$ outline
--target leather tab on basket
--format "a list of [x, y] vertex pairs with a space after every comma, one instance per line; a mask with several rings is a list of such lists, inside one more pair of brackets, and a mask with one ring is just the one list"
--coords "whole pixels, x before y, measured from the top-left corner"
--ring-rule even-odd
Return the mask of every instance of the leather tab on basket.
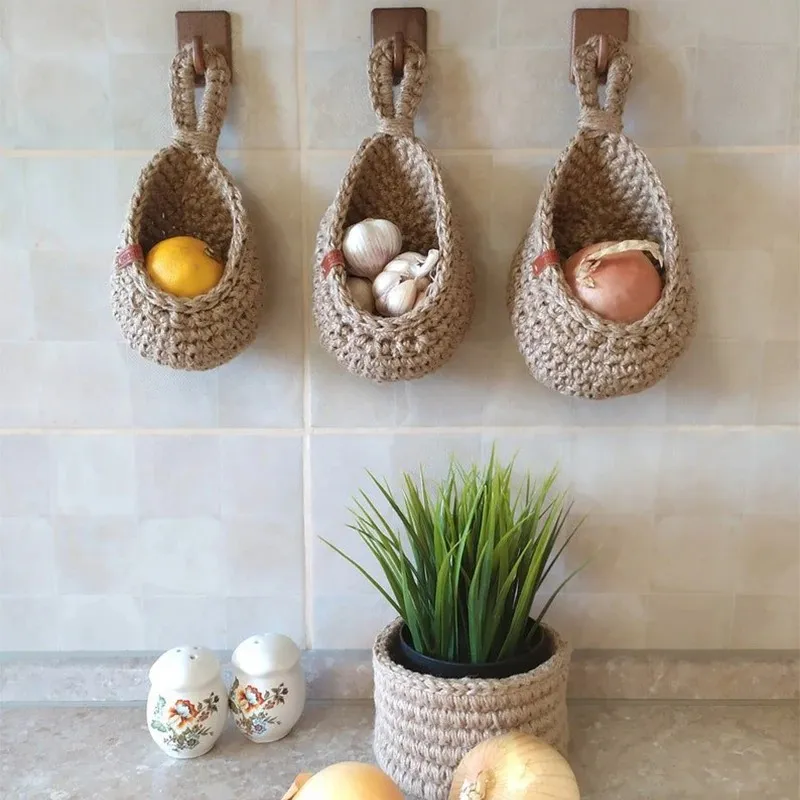
[[345, 262], [343, 252], [340, 250], [332, 250], [325, 255], [321, 263], [321, 269], [323, 278], [327, 278], [331, 271], [337, 266], [345, 268]]
[[543, 271], [549, 267], [559, 266], [561, 260], [558, 252], [552, 249], [543, 252], [534, 259], [532, 266], [533, 273], [535, 277], [540, 276]]
[[133, 264], [144, 260], [144, 254], [141, 245], [137, 244], [132, 244], [118, 251], [115, 257], [115, 268], [121, 269]]

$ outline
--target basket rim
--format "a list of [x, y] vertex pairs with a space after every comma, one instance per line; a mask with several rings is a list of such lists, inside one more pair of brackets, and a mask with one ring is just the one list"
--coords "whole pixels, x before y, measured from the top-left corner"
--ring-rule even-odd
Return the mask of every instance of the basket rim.
[[[145, 172], [155, 172], [163, 161], [176, 152], [183, 156], [210, 162], [211, 172], [217, 174], [222, 180], [225, 192], [225, 203], [229, 210], [232, 224], [231, 240], [220, 281], [207, 292], [192, 298], [178, 297], [162, 290], [151, 281], [144, 268], [143, 262], [135, 262], [122, 269], [127, 270], [135, 287], [152, 304], [171, 312], [192, 315], [205, 312], [224, 302], [239, 279], [238, 268], [246, 254], [247, 245], [246, 240], [250, 236], [249, 223], [241, 192], [229, 172], [215, 155], [190, 151], [174, 143], [159, 150], [141, 170], [126, 216], [130, 218], [135, 199], [139, 196], [139, 203], [154, 175], [150, 174], [143, 178]], [[141, 225], [123, 237], [122, 247], [140, 243]]]
[[373, 646], [373, 669], [376, 675], [380, 672], [384, 676], [390, 677], [393, 682], [401, 683], [418, 691], [433, 693], [466, 694], [475, 694], [479, 692], [493, 692], [523, 689], [552, 677], [568, 666], [572, 650], [567, 640], [553, 628], [545, 623], [540, 623], [554, 642], [554, 653], [547, 661], [531, 670], [504, 678], [441, 678], [412, 671], [401, 665], [392, 657], [391, 652], [400, 635], [401, 628], [405, 624], [402, 618], [398, 617], [378, 634]]

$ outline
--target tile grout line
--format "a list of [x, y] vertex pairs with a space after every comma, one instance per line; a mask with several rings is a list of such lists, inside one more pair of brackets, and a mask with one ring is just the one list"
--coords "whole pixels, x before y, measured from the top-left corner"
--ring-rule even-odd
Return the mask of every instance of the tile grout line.
[[301, 252], [302, 340], [303, 390], [302, 483], [303, 512], [302, 516], [303, 558], [303, 607], [304, 648], [312, 648], [312, 552], [311, 541], [312, 519], [311, 476], [311, 375], [309, 354], [310, 338], [310, 325], [309, 304], [311, 300], [308, 276], [305, 266], [309, 261], [308, 244], [309, 235], [306, 211], [307, 144], [305, 104], [306, 98], [305, 71], [305, 33], [302, 0], [295, 0], [295, 36], [296, 58], [295, 67], [296, 89], [296, 109], [298, 129], [299, 163], [299, 187]]

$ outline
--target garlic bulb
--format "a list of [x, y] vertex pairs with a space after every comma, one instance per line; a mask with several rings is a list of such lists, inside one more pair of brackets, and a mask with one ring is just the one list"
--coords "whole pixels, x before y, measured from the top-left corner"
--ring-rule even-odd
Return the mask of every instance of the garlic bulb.
[[479, 744], [462, 759], [455, 772], [448, 800], [580, 800], [580, 794], [575, 776], [568, 763], [556, 750], [541, 739], [522, 732], [514, 732], [489, 739]]
[[374, 313], [375, 308], [375, 304], [372, 286], [369, 280], [363, 278], [350, 276], [346, 281], [347, 288], [350, 292], [354, 303], [357, 307], [369, 313]]
[[349, 227], [345, 232], [342, 247], [349, 273], [356, 276], [373, 279], [402, 249], [402, 237], [398, 227], [388, 220], [368, 218]]
[[392, 317], [401, 316], [416, 307], [424, 296], [430, 282], [428, 278], [409, 278], [397, 272], [381, 272], [375, 279], [373, 286], [376, 310], [382, 315]]
[[431, 248], [426, 256], [415, 252], [410, 252], [402, 253], [396, 257], [385, 266], [384, 272], [392, 272], [401, 274], [408, 277], [419, 278], [429, 275], [439, 260], [439, 251]]

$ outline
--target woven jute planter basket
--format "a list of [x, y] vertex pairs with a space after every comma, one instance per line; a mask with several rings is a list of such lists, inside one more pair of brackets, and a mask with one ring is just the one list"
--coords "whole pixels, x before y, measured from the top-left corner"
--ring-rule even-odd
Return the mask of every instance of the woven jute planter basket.
[[397, 620], [380, 633], [373, 648], [375, 722], [374, 749], [377, 763], [407, 794], [421, 800], [447, 800], [455, 768], [466, 753], [486, 738], [516, 730], [529, 732], [545, 740], [565, 754], [568, 743], [566, 692], [570, 655], [569, 645], [551, 628], [545, 630], [555, 646], [552, 657], [534, 670], [504, 679], [444, 679], [412, 672], [399, 664], [396, 656], [403, 620]]
[[[599, 399], [641, 392], [661, 379], [687, 346], [695, 327], [696, 306], [690, 273], [682, 252], [670, 200], [653, 165], [635, 143], [621, 132], [624, 102], [632, 72], [631, 60], [620, 43], [611, 38], [605, 108], [599, 105], [596, 66], [600, 37], [594, 37], [576, 51], [574, 71], [581, 110], [578, 132], [551, 169], [530, 227], [515, 256], [511, 269], [508, 303], [518, 347], [535, 379], [563, 394]], [[644, 318], [629, 325], [606, 321], [582, 305], [572, 294], [561, 270], [561, 260], [588, 245], [611, 240], [646, 240], [659, 244], [663, 257], [663, 288], [660, 300]]]
[[[427, 147], [414, 136], [413, 122], [426, 80], [426, 55], [413, 43], [406, 42], [404, 72], [396, 105], [393, 98], [392, 66], [393, 46], [389, 39], [380, 41], [371, 51], [368, 70], [371, 100], [378, 119], [378, 133], [364, 140], [350, 163], [331, 206], [324, 216], [317, 236], [313, 282], [313, 312], [322, 345], [350, 372], [377, 382], [417, 379], [437, 369], [452, 355], [468, 329], [473, 310], [472, 269], [442, 181], [439, 165]], [[435, 247], [441, 254], [425, 302], [400, 317], [386, 318], [368, 313], [356, 306], [346, 284], [345, 263], [341, 248], [346, 227], [369, 217], [389, 219], [402, 231], [404, 251], [426, 252]]]
[[[141, 172], [129, 205], [111, 283], [113, 313], [129, 345], [142, 356], [163, 365], [184, 370], [204, 370], [216, 367], [235, 357], [255, 337], [262, 306], [262, 278], [254, 248], [251, 228], [240, 192], [216, 155], [216, 146], [225, 115], [230, 83], [230, 70], [223, 56], [211, 48], [205, 47], [206, 85], [199, 117], [196, 109], [192, 51], [190, 45], [174, 58], [171, 74], [171, 102], [175, 133], [172, 144], [158, 152]], [[221, 281], [206, 294], [190, 299], [177, 297], [160, 290], [147, 276], [143, 259], [149, 248], [165, 238], [185, 235], [201, 239], [222, 257], [225, 265]]]

